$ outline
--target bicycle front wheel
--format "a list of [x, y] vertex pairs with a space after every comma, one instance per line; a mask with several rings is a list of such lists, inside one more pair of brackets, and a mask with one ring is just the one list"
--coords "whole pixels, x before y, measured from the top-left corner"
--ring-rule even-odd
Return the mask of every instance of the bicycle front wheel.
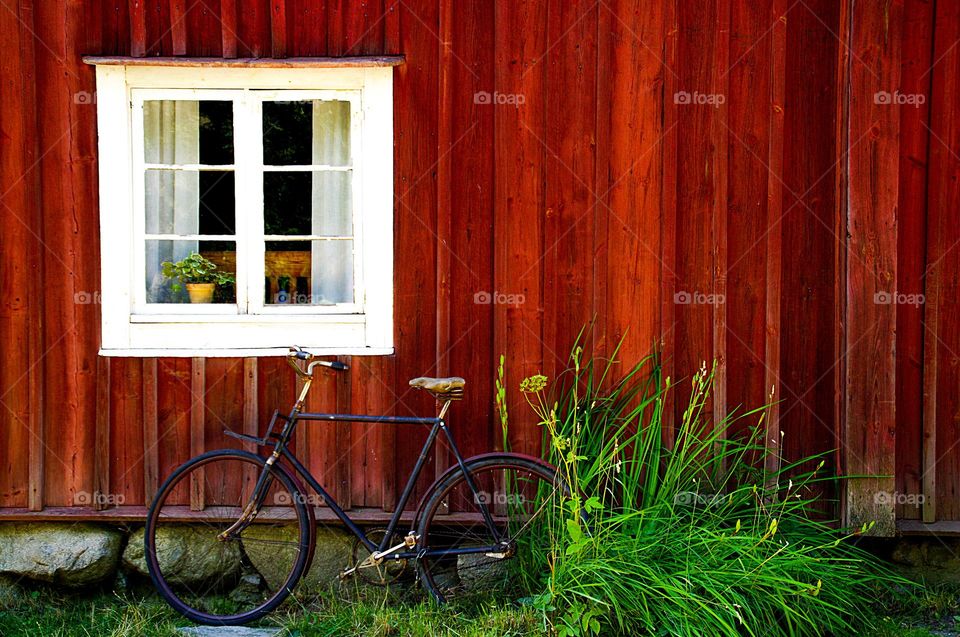
[[[553, 467], [524, 457], [505, 453], [466, 461], [473, 489], [466, 473], [459, 469], [437, 484], [428, 496], [418, 525], [420, 557], [418, 567], [423, 585], [441, 603], [461, 598], [493, 597], [499, 600], [523, 598], [539, 590], [549, 572], [550, 554], [558, 544], [557, 512], [568, 492]], [[483, 502], [492, 517], [492, 526], [485, 520], [480, 507]]]
[[[310, 522], [302, 496], [286, 472], [275, 466], [268, 468], [262, 457], [236, 449], [207, 452], [189, 461], [176, 470], [161, 487], [150, 509], [145, 529], [145, 557], [151, 577], [161, 595], [178, 611], [193, 621], [215, 625], [238, 625], [258, 619], [278, 606], [289, 594], [303, 572], [309, 558]], [[252, 496], [257, 480], [264, 470], [269, 471], [262, 505], [252, 522], [230, 530], [241, 517]]]

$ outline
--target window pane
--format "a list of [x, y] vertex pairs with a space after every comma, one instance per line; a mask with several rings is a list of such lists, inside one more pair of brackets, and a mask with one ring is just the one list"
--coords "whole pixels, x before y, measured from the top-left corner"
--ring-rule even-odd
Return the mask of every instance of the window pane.
[[[146, 299], [148, 303], [176, 303], [209, 302], [225, 304], [235, 303], [236, 247], [235, 242], [228, 241], [162, 240], [146, 240]], [[196, 277], [196, 281], [214, 282], [212, 300], [206, 301], [202, 300], [203, 289], [197, 289], [191, 294], [186, 284], [194, 282], [190, 279], [168, 278], [163, 273], [163, 262], [178, 263], [196, 253], [216, 266], [212, 273], [202, 276]], [[233, 281], [217, 282], [215, 274], [225, 274]]]
[[145, 176], [145, 229], [148, 234], [173, 234], [180, 235], [203, 234], [235, 234], [235, 183], [233, 171], [211, 171], [148, 169]]
[[350, 103], [346, 101], [307, 100], [288, 102], [263, 102], [264, 165], [323, 165], [346, 166], [350, 164]]
[[352, 236], [351, 171], [314, 171], [310, 172], [264, 172], [264, 221], [266, 234], [289, 235]]
[[354, 302], [353, 255], [353, 240], [314, 240], [310, 241], [266, 241], [265, 266], [265, 303], [272, 305], [294, 304], [301, 305], [328, 305]]
[[228, 101], [156, 100], [144, 101], [144, 135], [145, 159], [146, 163], [171, 164], [232, 164], [234, 155], [233, 140], [233, 103]]

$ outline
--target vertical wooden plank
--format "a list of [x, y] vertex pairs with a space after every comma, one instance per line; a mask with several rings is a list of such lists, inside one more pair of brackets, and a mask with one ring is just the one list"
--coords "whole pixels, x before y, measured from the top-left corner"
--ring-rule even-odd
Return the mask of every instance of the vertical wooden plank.
[[159, 485], [158, 414], [158, 363], [156, 358], [147, 358], [143, 360], [142, 375], [142, 389], [141, 394], [143, 403], [142, 416], [144, 499], [144, 505], [150, 505]]
[[960, 239], [960, 185], [957, 180], [960, 169], [960, 52], [953, 43], [960, 39], [960, 5], [945, 2], [936, 4], [930, 112], [929, 142], [927, 262], [925, 288], [924, 381], [923, 471], [921, 481], [925, 498], [922, 511], [923, 522], [960, 519], [960, 505], [955, 501], [960, 477], [960, 459], [956, 451], [960, 441], [955, 417], [960, 409], [960, 370], [956, 363], [960, 345], [960, 299], [954, 291], [960, 288], [960, 256], [956, 247]]
[[[440, 49], [435, 34], [440, 33], [439, 3], [429, 0], [405, 1], [398, 5], [401, 43], [399, 49], [407, 55], [410, 62], [399, 67], [394, 71], [395, 165], [395, 199], [394, 254], [420, 267], [396, 267], [394, 276], [396, 365], [395, 376], [396, 412], [400, 415], [430, 414], [434, 408], [432, 400], [424, 392], [411, 390], [407, 383], [410, 378], [437, 372], [439, 334], [436, 320], [440, 315], [437, 300], [441, 270], [438, 263], [446, 249], [438, 237], [438, 204], [445, 189], [440, 187], [439, 175], [450, 167], [438, 162], [438, 148], [447, 148], [438, 138], [440, 93]], [[398, 428], [394, 484], [402, 488], [427, 435], [424, 427]], [[411, 507], [415, 506], [430, 480], [424, 479], [417, 485]], [[434, 472], [432, 458], [424, 471], [428, 479]], [[449, 214], [448, 206], [441, 214]]]
[[[542, 265], [544, 214], [545, 140], [545, 80], [547, 68], [542, 56], [546, 47], [547, 4], [539, 0], [524, 2], [498, 2], [495, 6], [495, 70], [494, 85], [500, 93], [514, 97], [515, 105], [496, 106], [494, 138], [495, 172], [493, 222], [495, 241], [493, 288], [511, 302], [494, 304], [494, 335], [493, 364], [497, 365], [501, 354], [505, 355], [505, 381], [507, 396], [509, 445], [513, 451], [539, 454], [540, 431], [518, 388], [522, 379], [543, 370], [543, 324]], [[502, 446], [502, 426], [494, 413], [492, 444]]]
[[131, 39], [130, 50], [131, 57], [142, 57], [146, 55], [147, 43], [146, 11], [145, 0], [130, 0], [129, 5], [130, 27], [130, 35]]
[[187, 14], [186, 0], [170, 0], [170, 29], [172, 40], [172, 49], [173, 55], [186, 55], [187, 51], [187, 37], [186, 12]]
[[923, 96], [919, 103], [901, 108], [898, 206], [897, 291], [907, 303], [897, 303], [896, 350], [896, 419], [896, 493], [912, 496], [897, 501], [896, 519], [916, 519], [920, 517], [919, 495], [923, 493], [921, 483], [923, 416], [923, 388], [924, 306], [923, 301], [927, 227], [927, 157], [929, 141], [929, 118], [934, 4], [920, 0], [906, 0], [904, 7], [902, 66], [899, 93], [909, 96]]
[[764, 381], [762, 399], [770, 404], [765, 414], [764, 445], [766, 450], [765, 467], [770, 473], [777, 468], [780, 451], [780, 401], [782, 393], [781, 331], [782, 249], [783, 182], [781, 177], [784, 169], [784, 123], [786, 72], [787, 0], [773, 0], [770, 4], [770, 54], [771, 76], [770, 83], [770, 126], [768, 150], [768, 160], [766, 236], [765, 289]]
[[[660, 232], [661, 260], [659, 271], [660, 309], [659, 342], [663, 379], [674, 382], [676, 375], [676, 305], [673, 297], [677, 291], [677, 238], [676, 234], [677, 212], [678, 156], [677, 152], [679, 136], [678, 129], [679, 119], [674, 97], [681, 89], [680, 77], [677, 72], [679, 57], [679, 27], [676, 0], [668, 0], [664, 5], [664, 83], [661, 97], [663, 117], [663, 127], [662, 162], [663, 166], [661, 190], [662, 220]], [[662, 441], [666, 448], [672, 449], [675, 439], [676, 415], [676, 391], [666, 392], [662, 413], [663, 424]]]
[[[33, 35], [35, 25], [33, 1], [27, 0], [19, 3], [20, 42], [21, 78], [20, 126], [23, 133], [22, 146], [22, 166], [14, 173], [24, 190], [24, 204], [23, 217], [33, 229], [22, 245], [26, 246], [28, 268], [16, 263], [14, 268], [34, 281], [44, 281], [43, 244], [43, 207], [41, 203], [40, 174], [35, 168], [39, 157], [35, 41]], [[45, 308], [43, 294], [29, 294], [27, 298], [27, 322], [26, 337], [28, 341], [27, 400], [29, 407], [27, 417], [30, 439], [28, 446], [29, 475], [28, 480], [28, 509], [38, 511], [44, 507], [45, 429], [45, 399], [43, 327], [45, 322]], [[9, 188], [4, 185], [3, 193], [11, 194]], [[16, 224], [25, 230], [26, 224]], [[15, 466], [16, 462], [11, 460], [10, 465]], [[27, 287], [16, 287], [22, 291]]]
[[[243, 414], [242, 433], [249, 436], [259, 436], [258, 372], [258, 358], [248, 357], [243, 360]], [[250, 465], [243, 468], [244, 476], [241, 484], [245, 487], [255, 483], [257, 476], [256, 468]], [[254, 443], [244, 442], [242, 448], [252, 453], [258, 453], [258, 448]], [[305, 447], [300, 446], [299, 451], [302, 456], [307, 455]], [[243, 497], [248, 497], [248, 493], [243, 493]]]
[[[161, 479], [165, 479], [182, 463], [191, 458], [192, 376], [192, 360], [184, 358], [160, 358], [157, 362], [157, 421], [158, 471]], [[174, 494], [174, 504], [189, 505], [189, 488], [183, 488]]]
[[716, 13], [716, 47], [713, 53], [716, 63], [711, 80], [714, 90], [725, 97], [722, 104], [715, 108], [711, 122], [711, 133], [716, 142], [715, 188], [713, 194], [711, 228], [712, 232], [713, 272], [712, 291], [714, 299], [712, 306], [713, 333], [712, 338], [712, 356], [716, 367], [712, 392], [713, 423], [722, 423], [727, 415], [728, 374], [727, 345], [728, 341], [727, 324], [728, 320], [727, 285], [729, 263], [727, 255], [728, 251], [729, 162], [730, 128], [729, 120], [730, 98], [729, 84], [732, 73], [728, 73], [730, 54], [731, 22], [731, 6], [740, 4], [726, 0], [717, 0]]
[[[455, 142], [452, 103], [457, 74], [463, 71], [456, 67], [457, 57], [453, 50], [454, 14], [451, 0], [439, 0], [439, 11], [438, 20], [440, 29], [439, 70], [438, 142], [437, 175], [436, 250], [436, 367], [438, 376], [450, 376], [451, 321], [452, 231], [453, 201], [452, 196], [453, 146]], [[435, 474], [438, 478], [448, 465], [449, 452], [442, 440], [434, 446]]]
[[[205, 451], [205, 412], [206, 378], [205, 359], [201, 357], [193, 357], [191, 365], [190, 391], [191, 395], [190, 414], [190, 455], [195, 456]], [[190, 494], [190, 506], [192, 511], [201, 511], [205, 508], [204, 477], [204, 471], [202, 467], [196, 471], [191, 473]]]
[[0, 366], [0, 506], [28, 507], [39, 511], [43, 503], [44, 438], [43, 423], [43, 367], [41, 343], [42, 299], [31, 287], [40, 277], [42, 223], [37, 171], [33, 169], [37, 156], [35, 63], [32, 2], [20, 2], [15, 10], [4, 11], [0, 18], [0, 36], [10, 45], [0, 63], [0, 81], [6, 89], [0, 107], [0, 128], [5, 138], [5, 152], [0, 153], [0, 191], [3, 195], [0, 211], [0, 224], [4, 229], [4, 249], [0, 254], [0, 333], [4, 334], [5, 354]]
[[327, 56], [327, 0], [287, 0], [288, 33], [292, 33], [288, 53], [293, 56]]
[[875, 535], [894, 535], [893, 479], [896, 417], [895, 408], [896, 387], [895, 360], [896, 305], [888, 299], [896, 293], [899, 106], [874, 97], [883, 92], [894, 93], [900, 82], [900, 50], [903, 2], [892, 0], [881, 4], [852, 4], [850, 54], [860, 59], [850, 66], [849, 136], [852, 141], [868, 135], [861, 143], [848, 145], [849, 177], [847, 283], [847, 362], [845, 434], [847, 469], [849, 475], [877, 475], [885, 477], [848, 480], [846, 498], [850, 523], [857, 524], [876, 520]]
[[111, 363], [111, 370], [109, 391], [111, 395], [109, 423], [110, 448], [109, 465], [110, 469], [109, 482], [110, 489], [101, 493], [104, 504], [108, 509], [118, 504], [144, 505], [143, 487], [145, 483], [144, 470], [145, 454], [143, 401], [142, 358], [116, 358]]
[[[493, 350], [493, 309], [496, 302], [493, 277], [493, 223], [494, 154], [492, 149], [495, 118], [505, 109], [516, 110], [511, 106], [482, 100], [482, 93], [494, 89], [494, 4], [487, 1], [459, 2], [450, 17], [453, 21], [451, 33], [453, 84], [449, 102], [440, 105], [450, 111], [453, 146], [448, 149], [453, 159], [449, 174], [451, 195], [450, 270], [450, 373], [471, 379], [464, 398], [452, 407], [449, 421], [459, 449], [467, 456], [491, 449]], [[438, 467], [451, 464], [452, 460], [440, 463], [438, 454]], [[506, 111], [502, 117], [512, 117]]]
[[219, 0], [205, 0], [201, 2], [193, 2], [187, 6], [186, 11], [185, 25], [187, 54], [192, 56], [205, 57], [221, 57], [224, 30], [220, 17], [221, 9]]
[[286, 58], [288, 46], [287, 39], [287, 29], [286, 0], [271, 0], [270, 6], [271, 42], [272, 58]]
[[[770, 323], [768, 290], [779, 283], [779, 228], [782, 149], [777, 157], [771, 157], [782, 145], [782, 137], [774, 139], [776, 124], [782, 124], [783, 102], [774, 93], [778, 73], [781, 89], [783, 85], [783, 60], [777, 65], [774, 37], [783, 36], [783, 25], [772, 1], [730, 4], [729, 70], [723, 74], [727, 77], [728, 148], [726, 221], [728, 230], [726, 265], [728, 281], [724, 293], [728, 328], [718, 336], [725, 342], [728, 374], [725, 403], [728, 409], [741, 411], [761, 406], [768, 401], [771, 386], [778, 377], [778, 362], [769, 360], [767, 348], [778, 326]], [[745, 435], [757, 423], [751, 419], [733, 423], [734, 435]], [[775, 269], [769, 267], [771, 259], [777, 263]], [[776, 209], [774, 217], [770, 212], [771, 205]], [[771, 371], [769, 363], [777, 364]]]
[[[725, 82], [719, 75], [726, 69], [717, 62], [728, 45], [726, 33], [720, 33], [720, 25], [728, 23], [729, 6], [722, 0], [707, 2], [681, 0], [678, 5], [679, 50], [679, 91], [668, 98], [676, 105], [679, 137], [677, 181], [677, 227], [684, 230], [677, 232], [677, 291], [674, 296], [676, 322], [676, 375], [687, 379], [704, 364], [710, 369], [713, 359], [722, 355], [723, 345], [715, 342], [717, 331], [723, 323], [722, 297], [717, 296], [719, 281], [717, 264], [722, 263], [723, 239], [716, 235], [724, 225], [720, 218], [726, 205], [724, 140], [726, 131], [723, 127], [726, 105]], [[715, 403], [723, 401], [722, 371], [715, 383], [713, 398], [705, 410], [716, 418], [719, 409]], [[689, 399], [689, 386], [684, 382], [677, 388], [676, 409], [679, 418]]]
[[220, 20], [222, 27], [222, 35], [221, 42], [222, 54], [224, 58], [237, 58], [237, 11], [236, 0], [220, 0]]
[[97, 357], [97, 382], [96, 399], [97, 405], [95, 431], [93, 497], [91, 504], [96, 511], [105, 508], [105, 501], [97, 496], [110, 493], [110, 473], [111, 461], [110, 438], [111, 396], [111, 358]]
[[[97, 43], [88, 41], [85, 3], [73, 0], [60, 3], [38, 3], [34, 23], [34, 38], [46, 46], [35, 46], [37, 103], [45, 105], [36, 111], [37, 123], [41, 188], [43, 195], [43, 284], [35, 292], [44, 295], [43, 350], [56, 347], [56, 356], [46, 356], [43, 368], [46, 387], [57, 387], [56, 395], [45, 396], [45, 421], [56, 425], [45, 428], [44, 499], [46, 505], [71, 506], [76, 493], [89, 490], [94, 481], [94, 460], [89, 452], [95, 445], [97, 374], [97, 351], [99, 340], [99, 316], [92, 304], [76, 302], [79, 298], [93, 298], [99, 286], [99, 257], [96, 164], [96, 111], [92, 98], [95, 89], [93, 71], [79, 59], [82, 50]], [[70, 214], [53, 213], [68, 210]]]
[[357, 2], [349, 0], [327, 0], [328, 12], [328, 47], [332, 56], [351, 56], [377, 54], [383, 52], [385, 27], [385, 11], [384, 0], [368, 0], [364, 2]]
[[[342, 508], [349, 509], [353, 506], [351, 453], [352, 437], [351, 423], [340, 422], [335, 424], [336, 455], [332, 485], [334, 489], [331, 493], [338, 501]], [[342, 372], [336, 375], [336, 401], [337, 411], [341, 413], [349, 413], [352, 402], [352, 379], [350, 373]], [[351, 357], [342, 357], [341, 361], [348, 365], [352, 363]]]
[[270, 30], [270, 0], [249, 0], [243, 3], [242, 9], [238, 8], [238, 57], [263, 57], [270, 48], [271, 37]]
[[[542, 62], [548, 65], [546, 91], [551, 97], [547, 103], [546, 151], [548, 156], [546, 168], [546, 229], [545, 296], [546, 346], [551, 359], [544, 364], [553, 379], [568, 365], [570, 352], [579, 332], [592, 321], [594, 268], [592, 255], [596, 244], [594, 229], [596, 158], [597, 24], [599, 5], [588, 2], [555, 1], [548, 2], [548, 41], [553, 43]], [[587, 333], [584, 345], [592, 345], [592, 333]]]
[[[842, 383], [837, 361], [842, 351], [835, 340], [840, 330], [837, 283], [838, 267], [836, 262], [841, 235], [835, 227], [839, 209], [837, 182], [840, 155], [835, 134], [812, 136], [810, 130], [835, 130], [838, 124], [837, 92], [843, 81], [837, 75], [838, 56], [846, 49], [838, 43], [835, 33], [840, 33], [840, 3], [818, 0], [801, 5], [787, 3], [783, 129], [782, 214], [779, 218], [780, 243], [784, 257], [780, 277], [780, 357], [779, 412], [780, 425], [775, 433], [786, 432], [780, 443], [781, 455], [789, 461], [837, 449], [836, 422], [837, 382]], [[793, 255], [804, 255], [804, 268], [792, 265]], [[828, 456], [826, 472], [836, 470], [833, 458]], [[821, 91], [808, 90], [813, 85], [825, 87]]]
[[608, 94], [608, 107], [598, 106], [598, 139], [606, 140], [597, 147], [597, 192], [601, 199], [597, 209], [596, 245], [607, 257], [597, 261], [595, 304], [598, 327], [607, 334], [602, 348], [597, 334], [597, 355], [609, 355], [620, 340], [627, 337], [618, 357], [626, 369], [648, 353], [659, 326], [659, 307], [644, 300], [659, 297], [659, 277], [645, 277], [646, 272], [658, 270], [661, 250], [659, 233], [662, 177], [661, 139], [663, 114], [662, 92], [663, 72], [658, 53], [645, 44], [662, 40], [663, 18], [660, 7], [642, 11], [634, 0], [611, 2], [601, 13], [598, 92], [602, 95]]

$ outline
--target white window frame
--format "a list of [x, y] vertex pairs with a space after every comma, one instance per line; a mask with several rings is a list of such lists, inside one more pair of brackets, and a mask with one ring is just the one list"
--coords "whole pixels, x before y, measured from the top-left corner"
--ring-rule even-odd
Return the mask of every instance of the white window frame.
[[[292, 68], [147, 66], [98, 63], [96, 68], [100, 175], [100, 189], [102, 356], [249, 356], [282, 354], [294, 342], [317, 354], [389, 354], [393, 352], [393, 116], [392, 67]], [[328, 306], [284, 306], [275, 308], [263, 304], [262, 134], [256, 148], [243, 146], [253, 135], [235, 136], [234, 164], [237, 211], [237, 305], [146, 304], [144, 285], [144, 171], [142, 103], [146, 99], [207, 99], [217, 97], [243, 101], [244, 107], [236, 109], [234, 126], [260, 130], [262, 102], [280, 99], [343, 99], [351, 102], [351, 165], [354, 175], [352, 188], [355, 302]], [[241, 234], [260, 240], [240, 240]], [[259, 215], [244, 212], [259, 208]]]

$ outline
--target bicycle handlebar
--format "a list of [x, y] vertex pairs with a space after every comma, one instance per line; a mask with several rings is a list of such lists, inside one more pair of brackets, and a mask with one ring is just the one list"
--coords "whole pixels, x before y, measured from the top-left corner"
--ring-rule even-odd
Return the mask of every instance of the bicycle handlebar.
[[[314, 355], [297, 346], [291, 346], [286, 359], [288, 363], [300, 377], [307, 378], [312, 378], [314, 367], [319, 366], [327, 367], [337, 371], [344, 371], [349, 369], [349, 366], [339, 361], [314, 360]], [[298, 361], [310, 361], [305, 370]]]

